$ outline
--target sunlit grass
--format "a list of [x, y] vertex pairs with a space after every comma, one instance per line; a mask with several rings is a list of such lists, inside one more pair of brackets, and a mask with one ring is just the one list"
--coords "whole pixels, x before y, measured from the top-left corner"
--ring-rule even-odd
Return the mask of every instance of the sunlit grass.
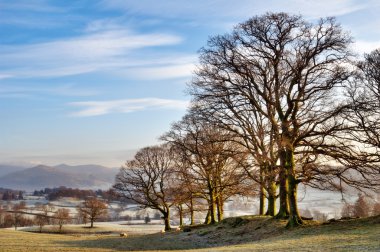
[[211, 226], [201, 227], [190, 232], [171, 232], [163, 235], [159, 233], [143, 235], [129, 235], [126, 239], [115, 234], [111, 235], [83, 235], [77, 234], [69, 235], [28, 233], [22, 231], [0, 230], [0, 251], [91, 251], [158, 250], [183, 251], [187, 249], [201, 251], [311, 251], [380, 251], [380, 217], [360, 220], [355, 220], [327, 225], [312, 223], [306, 226], [292, 230], [286, 230], [284, 226], [286, 222], [273, 220], [269, 218], [258, 218], [246, 217], [251, 221], [236, 227], [231, 227], [233, 221]]

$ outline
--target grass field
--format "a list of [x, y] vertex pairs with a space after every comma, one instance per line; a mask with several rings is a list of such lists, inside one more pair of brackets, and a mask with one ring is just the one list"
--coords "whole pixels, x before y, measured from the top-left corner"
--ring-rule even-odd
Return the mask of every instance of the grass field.
[[201, 251], [322, 251], [380, 251], [380, 216], [363, 219], [348, 220], [324, 225], [309, 221], [305, 226], [291, 230], [284, 229], [286, 221], [275, 220], [267, 217], [252, 216], [237, 218], [230, 218], [217, 225], [209, 226], [200, 226], [192, 228], [190, 232], [170, 232], [163, 235], [159, 233], [142, 235], [130, 232], [127, 238], [120, 237], [116, 234], [99, 235], [95, 234], [86, 235], [77, 233], [73, 234], [41, 234], [22, 231], [0, 230], [0, 251], [90, 251], [159, 250], [182, 251], [186, 249]]

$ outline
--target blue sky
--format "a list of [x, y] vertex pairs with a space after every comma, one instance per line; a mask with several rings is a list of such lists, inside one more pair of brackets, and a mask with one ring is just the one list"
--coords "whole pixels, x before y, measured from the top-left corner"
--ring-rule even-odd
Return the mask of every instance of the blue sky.
[[269, 11], [282, 11], [303, 15], [307, 20], [314, 21], [320, 17], [335, 16], [342, 25], [356, 39], [352, 49], [360, 54], [380, 47], [380, 1], [328, 0], [313, 1], [299, 0], [274, 0], [264, 1], [245, 0], [237, 1], [225, 0], [193, 1], [177, 0], [79, 0], [56, 1], [50, 0], [0, 0], [0, 114], [1, 118], [0, 133], [0, 163], [33, 163], [56, 164], [61, 163], [76, 164], [95, 163], [110, 166], [119, 166], [139, 148], [156, 143], [159, 136], [170, 128], [171, 123], [180, 119], [185, 112], [189, 98], [184, 91], [197, 61], [197, 51], [205, 45], [209, 36], [229, 32], [234, 25], [254, 15], [259, 15]]

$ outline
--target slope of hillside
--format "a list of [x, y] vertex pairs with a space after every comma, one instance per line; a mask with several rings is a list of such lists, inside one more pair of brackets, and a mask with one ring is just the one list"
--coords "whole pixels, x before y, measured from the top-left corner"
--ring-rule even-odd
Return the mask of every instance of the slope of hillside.
[[162, 234], [158, 233], [154, 234], [138, 235], [130, 234], [127, 238], [114, 235], [65, 235], [30, 233], [22, 231], [0, 230], [0, 237], [1, 251], [15, 252], [22, 251], [92, 251], [96, 252], [105, 251], [123, 251], [127, 250], [138, 251], [185, 251], [241, 251], [372, 251], [380, 251], [380, 216], [375, 217], [337, 222], [326, 225], [311, 223], [305, 226], [290, 230], [284, 228], [285, 222], [272, 219], [268, 217], [244, 217], [230, 218], [218, 225], [206, 226], [199, 226], [188, 232], [173, 232]]
[[0, 177], [0, 186], [13, 189], [31, 190], [40, 189], [48, 187], [56, 187], [63, 186], [77, 188], [92, 188], [90, 189], [100, 188], [105, 189], [110, 187], [114, 181], [114, 177], [118, 170], [114, 168], [113, 169], [95, 165], [77, 166], [73, 166], [61, 165], [56, 167], [52, 167], [43, 165], [38, 166], [10, 173]]
[[24, 170], [28, 168], [30, 168], [31, 167], [18, 166], [14, 165], [10, 165], [0, 164], [0, 177], [11, 173]]

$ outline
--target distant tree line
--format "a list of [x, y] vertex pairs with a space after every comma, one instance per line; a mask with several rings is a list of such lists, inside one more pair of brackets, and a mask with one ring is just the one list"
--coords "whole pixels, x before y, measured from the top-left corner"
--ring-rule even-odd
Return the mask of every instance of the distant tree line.
[[159, 210], [165, 222], [165, 229], [170, 230], [170, 212], [176, 208], [181, 219], [185, 210], [190, 217], [192, 225], [195, 211], [205, 211], [205, 223], [214, 223], [223, 219], [224, 203], [234, 195], [259, 196], [259, 213], [288, 220], [288, 227], [303, 225], [303, 219], [298, 208], [297, 188], [300, 184], [318, 189], [338, 191], [344, 194], [349, 187], [367, 194], [380, 191], [380, 54], [380, 49], [367, 54], [362, 58], [357, 58], [350, 50], [353, 39], [333, 18], [323, 18], [314, 23], [306, 21], [300, 16], [283, 13], [268, 13], [250, 19], [237, 25], [230, 33], [211, 37], [205, 47], [200, 50], [199, 63], [187, 91], [192, 97], [191, 107], [183, 119], [175, 123], [168, 132], [162, 135], [163, 145], [146, 147], [138, 151], [133, 160], [128, 160], [116, 177], [114, 188], [119, 194], [143, 206]]
[[85, 199], [89, 197], [95, 197], [96, 195], [95, 191], [89, 190], [76, 189], [70, 188], [61, 187], [54, 190], [53, 190], [45, 196], [49, 201], [56, 200], [63, 197], [71, 197], [79, 199]]
[[22, 191], [9, 189], [4, 188], [0, 188], [0, 199], [4, 201], [17, 200], [23, 200], [23, 193]]
[[[24, 201], [22, 201], [18, 203], [10, 203], [3, 205], [0, 204], [0, 227], [3, 228], [13, 227], [16, 229], [18, 228], [16, 227], [29, 226], [33, 225], [33, 221], [32, 219], [27, 217], [20, 213], [20, 212], [25, 210], [26, 209], [26, 205]], [[7, 212], [9, 211], [14, 211], [13, 213]]]
[[0, 204], [0, 228], [14, 227], [16, 229], [19, 227], [30, 226], [35, 225], [39, 227], [39, 232], [42, 232], [44, 225], [57, 225], [59, 233], [63, 231], [63, 226], [70, 223], [85, 224], [90, 223], [90, 228], [94, 227], [94, 221], [104, 221], [109, 219], [108, 212], [108, 205], [106, 201], [96, 197], [88, 197], [78, 205], [75, 214], [65, 207], [57, 207], [49, 203], [45, 204], [40, 203], [36, 203], [35, 206], [27, 206], [25, 201], [21, 201], [18, 203], [11, 203], [7, 202], [4, 204]]
[[43, 196], [47, 199], [51, 201], [56, 200], [63, 197], [70, 197], [84, 200], [90, 197], [100, 197], [105, 200], [108, 201], [117, 201], [124, 200], [125, 202], [125, 199], [119, 197], [119, 195], [115, 193], [112, 189], [104, 190], [99, 189], [97, 190], [87, 190], [75, 188], [70, 188], [62, 186], [61, 187], [53, 188], [47, 188], [40, 190], [36, 190], [33, 192], [33, 196]]

